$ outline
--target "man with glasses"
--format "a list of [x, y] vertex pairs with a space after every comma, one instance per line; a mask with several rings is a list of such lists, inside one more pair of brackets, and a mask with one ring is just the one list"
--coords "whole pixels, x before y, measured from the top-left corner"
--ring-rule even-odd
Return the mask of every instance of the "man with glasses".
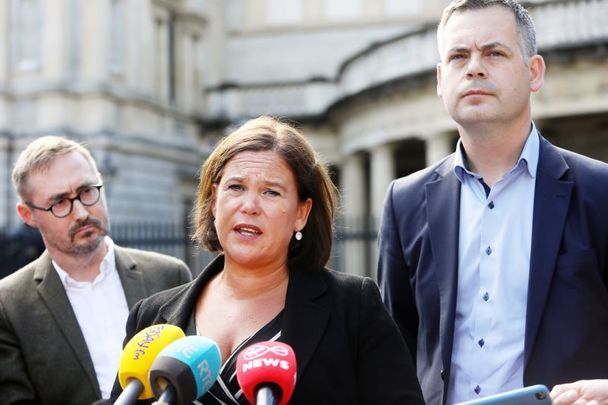
[[109, 396], [116, 374], [129, 310], [137, 301], [156, 292], [179, 285], [191, 279], [190, 271], [182, 261], [155, 253], [117, 247], [108, 235], [110, 226], [102, 179], [91, 153], [80, 144], [61, 137], [47, 136], [35, 140], [20, 154], [13, 171], [13, 181], [20, 199], [16, 207], [19, 215], [25, 223], [40, 230], [46, 249], [38, 259], [0, 281], [0, 403], [87, 404]]

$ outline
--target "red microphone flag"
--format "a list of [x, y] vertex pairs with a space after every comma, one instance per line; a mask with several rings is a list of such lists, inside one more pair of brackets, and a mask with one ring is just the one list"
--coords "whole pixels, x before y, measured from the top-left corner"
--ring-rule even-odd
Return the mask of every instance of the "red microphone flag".
[[292, 348], [288, 345], [284, 343], [276, 341], [268, 341], [254, 344], [248, 347], [241, 352], [237, 359], [237, 380], [241, 387], [246, 397], [251, 403], [255, 403], [256, 391], [263, 387], [270, 387], [277, 390], [278, 395], [279, 405], [286, 405], [291, 397], [295, 386], [297, 367], [295, 354]]

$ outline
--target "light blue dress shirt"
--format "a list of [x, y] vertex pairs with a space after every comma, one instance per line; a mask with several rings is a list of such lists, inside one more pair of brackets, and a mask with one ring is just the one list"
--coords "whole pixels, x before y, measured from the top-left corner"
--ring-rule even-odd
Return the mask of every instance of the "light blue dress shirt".
[[458, 142], [455, 159], [454, 172], [461, 183], [458, 280], [454, 336], [448, 396], [448, 405], [523, 387], [523, 361], [526, 313], [530, 259], [535, 182], [539, 153], [539, 135], [533, 123], [532, 128], [519, 158], [513, 168], [500, 179], [489, 189], [479, 175], [468, 170], [460, 141]]

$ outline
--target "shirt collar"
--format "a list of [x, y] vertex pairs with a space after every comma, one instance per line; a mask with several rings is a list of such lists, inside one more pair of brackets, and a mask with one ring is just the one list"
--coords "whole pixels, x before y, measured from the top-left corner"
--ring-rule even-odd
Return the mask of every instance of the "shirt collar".
[[[510, 172], [524, 165], [532, 178], [536, 177], [539, 155], [540, 143], [539, 134], [535, 125], [534, 122], [532, 122], [530, 131], [519, 158], [513, 168]], [[476, 178], [480, 178], [482, 177], [468, 169], [463, 147], [460, 139], [459, 138], [456, 148], [454, 162], [454, 173], [461, 183], [462, 181], [463, 183], [465, 174], [469, 175]]]
[[105, 236], [104, 241], [107, 247], [107, 252], [100, 265], [100, 273], [92, 282], [78, 281], [74, 279], [53, 260], [52, 263], [62, 283], [66, 287], [70, 286], [73, 287], [81, 287], [94, 284], [99, 282], [116, 270], [115, 255], [114, 244], [112, 240], [109, 236]]

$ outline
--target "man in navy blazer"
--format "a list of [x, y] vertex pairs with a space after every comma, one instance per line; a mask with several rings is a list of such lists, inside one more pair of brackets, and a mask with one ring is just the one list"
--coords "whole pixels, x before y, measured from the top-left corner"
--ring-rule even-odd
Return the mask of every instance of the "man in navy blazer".
[[608, 165], [553, 146], [540, 135], [531, 119], [530, 94], [542, 88], [545, 69], [543, 58], [536, 52], [534, 25], [525, 9], [513, 0], [458, 0], [446, 7], [437, 32], [441, 62], [437, 65], [438, 93], [458, 128], [460, 137], [455, 153], [431, 167], [392, 182], [387, 192], [379, 238], [379, 281], [385, 302], [415, 356], [418, 374], [427, 404], [456, 403], [534, 384], [554, 385], [577, 380], [608, 377]]

